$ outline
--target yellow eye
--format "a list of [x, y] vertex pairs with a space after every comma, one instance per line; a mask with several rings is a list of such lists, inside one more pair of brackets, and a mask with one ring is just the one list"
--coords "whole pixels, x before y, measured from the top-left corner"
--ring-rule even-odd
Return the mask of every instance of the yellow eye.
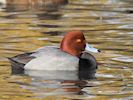
[[76, 42], [79, 43], [81, 42], [81, 39], [77, 39]]

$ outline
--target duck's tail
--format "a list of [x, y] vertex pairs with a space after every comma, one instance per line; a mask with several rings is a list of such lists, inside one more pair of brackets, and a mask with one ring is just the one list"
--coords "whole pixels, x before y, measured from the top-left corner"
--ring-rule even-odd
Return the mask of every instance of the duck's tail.
[[11, 65], [12, 74], [23, 74], [24, 72], [24, 66], [25, 64], [20, 63], [14, 60], [14, 58], [5, 57], [10, 61]]

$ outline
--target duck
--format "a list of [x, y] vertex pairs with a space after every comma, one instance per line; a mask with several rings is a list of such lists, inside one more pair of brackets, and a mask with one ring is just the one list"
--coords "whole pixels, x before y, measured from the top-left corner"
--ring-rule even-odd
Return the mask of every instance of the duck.
[[91, 73], [92, 71], [94, 74], [95, 69], [97, 69], [97, 62], [95, 58], [90, 52], [98, 53], [100, 50], [95, 48], [88, 44], [82, 31], [76, 30], [72, 31], [70, 31], [66, 33], [62, 40], [60, 44], [60, 46], [45, 46], [31, 52], [20, 54], [10, 58], [7, 58], [10, 60], [12, 68], [12, 72], [19, 73], [25, 70], [44, 71], [42, 70], [55, 71], [55, 70], [62, 71], [79, 71], [82, 73], [84, 73], [84, 71], [87, 71], [87, 73]]

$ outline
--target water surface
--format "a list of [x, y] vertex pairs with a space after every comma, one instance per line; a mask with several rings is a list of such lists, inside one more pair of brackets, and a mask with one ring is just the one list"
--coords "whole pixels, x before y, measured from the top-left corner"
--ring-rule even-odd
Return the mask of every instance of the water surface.
[[[73, 0], [69, 0], [69, 3], [66, 5], [47, 8], [47, 7], [28, 8], [21, 6], [15, 6], [11, 7], [4, 5], [0, 5], [0, 78], [0, 100], [56, 100], [54, 99], [61, 100], [83, 99], [86, 100], [129, 100], [133, 99], [133, 12], [132, 14], [133, 8], [132, 1], [130, 0]], [[9, 62], [6, 57], [11, 57], [21, 53], [28, 52], [36, 49], [42, 46], [49, 45], [58, 45], [60, 42], [64, 34], [70, 30], [80, 30], [84, 31], [85, 36], [88, 42], [94, 46], [102, 50], [102, 53], [98, 54], [94, 54], [99, 64], [96, 76], [98, 79], [90, 80], [86, 80], [78, 81], [80, 80], [56, 79], [42, 79], [34, 76], [16, 75], [11, 75], [11, 67]]]

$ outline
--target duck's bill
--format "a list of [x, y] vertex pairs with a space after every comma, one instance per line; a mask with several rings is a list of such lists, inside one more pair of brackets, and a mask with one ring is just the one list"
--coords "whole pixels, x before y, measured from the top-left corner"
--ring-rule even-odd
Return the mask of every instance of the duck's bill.
[[99, 49], [95, 48], [88, 44], [86, 44], [85, 51], [94, 52], [92, 53], [97, 53], [101, 52]]

